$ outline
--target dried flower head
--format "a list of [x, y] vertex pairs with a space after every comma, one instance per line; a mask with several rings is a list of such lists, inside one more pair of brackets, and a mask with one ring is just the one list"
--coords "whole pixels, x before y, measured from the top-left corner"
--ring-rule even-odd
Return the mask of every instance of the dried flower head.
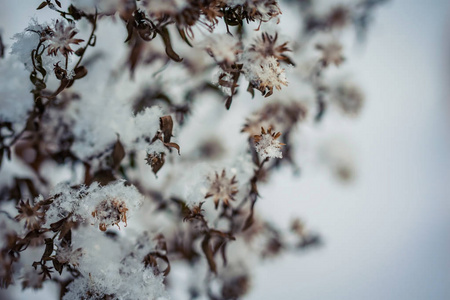
[[278, 139], [281, 135], [281, 132], [272, 132], [272, 128], [270, 128], [266, 131], [262, 126], [261, 129], [261, 134], [254, 136], [255, 147], [256, 151], [260, 154], [263, 159], [268, 158], [282, 158], [281, 146], [286, 145], [279, 142]]
[[247, 118], [245, 123], [241, 132], [246, 132], [251, 136], [258, 135], [261, 131], [261, 127], [266, 127], [264, 128], [272, 127], [276, 124], [277, 128], [284, 132], [291, 130], [295, 124], [305, 119], [307, 113], [307, 109], [303, 103], [295, 101], [291, 103], [273, 102], [268, 103], [260, 109]]
[[21, 280], [22, 280], [21, 284], [23, 289], [30, 288], [37, 290], [42, 288], [45, 277], [40, 274], [36, 269], [31, 266], [26, 266], [22, 269], [22, 273]]
[[285, 61], [288, 63], [293, 64], [289, 57], [284, 53], [293, 51], [287, 47], [288, 42], [284, 42], [283, 44], [277, 45], [278, 33], [273, 36], [265, 32], [260, 35], [262, 36], [256, 39], [254, 45], [253, 43], [249, 49], [249, 51], [257, 52], [259, 54], [263, 57], [269, 57], [274, 56], [277, 60], [281, 61]]
[[17, 221], [25, 220], [25, 226], [28, 230], [32, 230], [39, 229], [44, 220], [44, 212], [41, 211], [41, 206], [37, 204], [36, 205], [30, 204], [30, 200], [25, 201], [21, 200], [16, 208], [17, 208], [19, 214], [15, 217]]
[[261, 22], [266, 22], [277, 16], [281, 14], [281, 11], [276, 0], [247, 0], [243, 6], [246, 13], [248, 17], [247, 18], [251, 21], [258, 20]]
[[216, 171], [215, 176], [209, 179], [210, 183], [210, 187], [206, 195], [205, 194], [205, 199], [210, 197], [214, 197], [213, 198], [215, 205], [216, 210], [219, 204], [219, 201], [222, 200], [224, 205], [228, 206], [230, 200], [235, 200], [234, 197], [238, 192], [236, 176], [234, 176], [230, 179], [226, 176], [226, 172], [227, 171], [223, 170], [220, 176]]
[[78, 44], [84, 40], [80, 39], [73, 38], [77, 33], [76, 28], [72, 24], [66, 25], [64, 22], [57, 20], [54, 26], [54, 30], [48, 28], [47, 40], [51, 43], [48, 47], [48, 55], [56, 55], [58, 51], [63, 55], [66, 56], [69, 54], [73, 53], [73, 49], [70, 46], [70, 44]]
[[322, 64], [326, 67], [330, 64], [334, 64], [335, 66], [339, 66], [344, 60], [344, 58], [342, 54], [342, 46], [338, 41], [334, 40], [324, 44], [320, 44], [316, 45], [316, 48], [322, 52], [322, 56], [321, 60]]
[[237, 39], [228, 34], [224, 34], [220, 35], [215, 35], [208, 38], [203, 47], [210, 56], [220, 65], [230, 66], [237, 61], [237, 55], [242, 52], [241, 46], [241, 42]]
[[335, 102], [343, 112], [351, 116], [354, 116], [358, 115], [362, 108], [364, 101], [364, 95], [360, 88], [352, 82], [344, 81], [338, 85], [334, 93], [334, 98], [333, 98]]
[[305, 224], [299, 218], [295, 218], [292, 222], [290, 228], [292, 232], [301, 237], [305, 236], [306, 235], [306, 231]]
[[75, 266], [75, 267], [79, 265], [79, 261], [82, 255], [83, 255], [83, 251], [82, 248], [78, 248], [74, 250], [71, 246], [67, 247], [59, 247], [57, 251], [56, 252], [56, 258], [60, 263], [65, 264], [70, 264], [71, 266]]
[[127, 213], [128, 209], [126, 206], [125, 202], [114, 198], [112, 199], [108, 199], [104, 200], [97, 205], [96, 209], [92, 212], [92, 216], [98, 220], [99, 224], [99, 229], [106, 232], [107, 226], [112, 225], [116, 225], [120, 228], [118, 224], [121, 222], [125, 222], [125, 228], [127, 225]]
[[264, 60], [259, 63], [249, 63], [244, 66], [244, 72], [246, 77], [254, 88], [258, 89], [265, 97], [272, 95], [274, 88], [281, 90], [281, 86], [283, 85], [287, 86], [288, 84], [285, 73], [284, 69], [281, 68], [279, 63], [273, 55]]
[[343, 5], [339, 5], [331, 9], [330, 13], [327, 16], [327, 23], [330, 28], [342, 28], [346, 26], [349, 22], [351, 18], [350, 11], [347, 7]]
[[251, 280], [249, 274], [243, 274], [225, 279], [221, 289], [221, 293], [224, 299], [237, 299], [244, 296], [249, 292], [251, 285]]
[[195, 219], [202, 218], [203, 216], [204, 209], [202, 209], [202, 207], [205, 202], [203, 201], [198, 204], [199, 205], [194, 205], [188, 212], [184, 218], [183, 217], [183, 221], [187, 221]]
[[152, 153], [147, 153], [146, 161], [149, 166], [151, 166], [153, 173], [156, 174], [161, 169], [165, 162], [165, 154], [163, 153], [154, 152]]

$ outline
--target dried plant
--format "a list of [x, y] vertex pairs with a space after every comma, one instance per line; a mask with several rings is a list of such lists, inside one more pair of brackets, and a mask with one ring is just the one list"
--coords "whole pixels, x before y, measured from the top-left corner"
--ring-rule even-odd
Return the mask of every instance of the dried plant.
[[[191, 299], [241, 299], [251, 292], [254, 268], [262, 260], [320, 245], [322, 240], [299, 219], [293, 221], [289, 232], [281, 230], [282, 225], [259, 213], [260, 184], [271, 184], [271, 175], [276, 168], [289, 166], [298, 171], [296, 140], [301, 139], [298, 129], [319, 123], [334, 104], [345, 115], [356, 116], [363, 108], [363, 91], [350, 79], [336, 80], [323, 74], [344, 64], [344, 46], [338, 38], [340, 31], [356, 29], [360, 36], [366, 32], [369, 18], [381, 0], [356, 0], [353, 4], [331, 5], [328, 13], [319, 16], [314, 10], [315, 1], [239, 0], [73, 0], [69, 1], [45, 0], [36, 9], [52, 11], [57, 19], [48, 23], [32, 19], [25, 30], [14, 35], [12, 45], [4, 44], [5, 36], [0, 36], [0, 201], [0, 284], [3, 289], [18, 283], [24, 288], [45, 289], [51, 281], [60, 287], [60, 299], [168, 299], [173, 290], [184, 290]], [[314, 149], [341, 181], [348, 182], [354, 176], [352, 162], [345, 157], [346, 151]], [[298, 10], [302, 17], [292, 21], [304, 30], [297, 36], [283, 35], [282, 12], [285, 7]], [[181, 266], [193, 273], [189, 282], [176, 282], [171, 272], [180, 272]], [[321, 35], [328, 35], [328, 42], [318, 41]]]

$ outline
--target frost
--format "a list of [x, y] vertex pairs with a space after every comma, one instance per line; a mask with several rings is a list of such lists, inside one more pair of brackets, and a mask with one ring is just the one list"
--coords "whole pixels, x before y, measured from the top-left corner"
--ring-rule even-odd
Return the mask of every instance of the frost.
[[105, 149], [110, 148], [117, 139], [117, 134], [127, 150], [145, 150], [148, 144], [148, 140], [152, 139], [159, 128], [159, 119], [162, 115], [160, 108], [157, 107], [147, 108], [142, 112], [136, 115], [133, 115], [130, 104], [121, 99], [106, 98], [105, 100], [100, 99], [89, 105], [85, 102], [81, 101], [73, 104], [70, 111], [70, 118], [76, 122], [76, 124], [73, 129], [73, 133], [76, 138], [71, 150], [80, 158], [85, 159], [102, 153]]
[[284, 145], [277, 140], [281, 133], [272, 133], [270, 128], [266, 133], [263, 128], [261, 135], [255, 136], [255, 147], [256, 151], [260, 154], [263, 159], [270, 158], [282, 158], [281, 146]]
[[159, 156], [162, 154], [166, 154], [168, 151], [167, 147], [164, 144], [160, 139], [157, 139], [148, 146], [146, 150], [147, 154], [157, 155]]
[[225, 63], [229, 65], [233, 64], [237, 59], [237, 54], [241, 52], [239, 40], [235, 39], [231, 35], [227, 34], [217, 34], [209, 37], [202, 43], [199, 45], [203, 48], [215, 59], [217, 63]]
[[76, 232], [73, 237], [73, 243], [83, 248], [83, 253], [79, 259], [79, 264], [78, 269], [82, 275], [69, 284], [68, 290], [63, 299], [66, 300], [76, 300], [88, 297], [91, 299], [103, 299], [103, 297], [109, 295], [111, 299], [130, 300], [141, 300], [156, 299], [160, 297], [164, 299], [168, 299], [164, 287], [162, 275], [154, 275], [152, 268], [145, 268], [142, 263], [143, 256], [138, 253], [131, 255], [125, 255], [132, 249], [128, 249], [123, 245], [93, 230], [89, 226]]
[[246, 78], [253, 86], [261, 91], [265, 91], [267, 90], [272, 91], [274, 87], [280, 91], [282, 85], [287, 86], [288, 84], [285, 73], [285, 70], [281, 68], [279, 63], [274, 56], [269, 57], [263, 60], [254, 60], [254, 54], [247, 54], [246, 62], [243, 69]]
[[[15, 34], [12, 38], [16, 41], [11, 45], [11, 54], [15, 55], [18, 59], [18, 60], [24, 64], [27, 70], [32, 71], [33, 69], [33, 65], [31, 55], [32, 51], [36, 49], [41, 41], [42, 46], [38, 49], [38, 53], [42, 53], [42, 65], [47, 73], [52, 73], [55, 65], [59, 62], [65, 62], [66, 58], [59, 52], [54, 55], [48, 55], [48, 51], [44, 51], [45, 47], [49, 46], [50, 42], [47, 38], [47, 32], [50, 28], [54, 28], [56, 24], [60, 24], [59, 26], [67, 25], [66, 20], [54, 20], [52, 25], [46, 22], [41, 24], [35, 19], [32, 19], [28, 27], [23, 32]], [[68, 62], [70, 62], [70, 56], [67, 56]]]
[[90, 187], [82, 186], [76, 189], [63, 184], [58, 185], [50, 195], [54, 198], [52, 207], [47, 211], [46, 226], [70, 216], [73, 221], [82, 221], [94, 225], [98, 225], [100, 230], [105, 231], [108, 226], [115, 225], [119, 227], [119, 223], [126, 224], [127, 218], [134, 214], [142, 204], [143, 197], [134, 186], [126, 186], [124, 181], [120, 180], [101, 187], [98, 183], [93, 183]]

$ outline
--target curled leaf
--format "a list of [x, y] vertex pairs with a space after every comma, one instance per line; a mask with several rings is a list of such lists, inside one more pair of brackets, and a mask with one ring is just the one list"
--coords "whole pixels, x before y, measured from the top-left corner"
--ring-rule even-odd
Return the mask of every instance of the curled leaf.
[[173, 50], [170, 38], [170, 36], [169, 32], [167, 28], [163, 27], [158, 30], [159, 35], [162, 37], [165, 47], [166, 53], [171, 59], [177, 62], [181, 62], [183, 59], [179, 57], [179, 55]]
[[163, 139], [164, 143], [170, 143], [170, 140], [172, 136], [173, 126], [173, 121], [171, 116], [169, 114], [168, 116], [164, 116], [160, 118], [160, 128], [163, 133], [164, 137]]
[[171, 148], [173, 148], [177, 149], [179, 156], [180, 154], [180, 146], [178, 144], [171, 142], [169, 143], [164, 143], [165, 146]]

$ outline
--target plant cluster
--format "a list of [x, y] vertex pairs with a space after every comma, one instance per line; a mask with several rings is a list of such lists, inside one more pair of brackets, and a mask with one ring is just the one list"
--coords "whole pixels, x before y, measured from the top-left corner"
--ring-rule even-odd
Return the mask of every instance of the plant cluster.
[[[358, 37], [363, 39], [375, 8], [384, 0], [358, 0], [326, 5], [320, 0], [76, 0], [67, 1], [45, 0], [36, 9], [53, 11], [55, 19], [44, 23], [33, 18], [23, 32], [15, 34], [11, 46], [0, 37], [0, 260], [0, 284], [3, 289], [18, 283], [24, 288], [40, 289], [51, 283], [60, 287], [60, 299], [170, 299], [173, 290], [182, 290], [191, 299], [241, 299], [251, 290], [253, 266], [260, 261], [278, 256], [289, 251], [299, 251], [322, 244], [319, 235], [308, 229], [300, 219], [291, 220], [288, 232], [258, 213], [261, 185], [270, 183], [271, 175], [279, 168], [301, 169], [297, 160], [299, 129], [316, 126], [328, 115], [357, 116], [363, 106], [364, 96], [357, 84], [347, 76], [332, 76], [347, 58], [340, 40], [349, 29], [355, 29]], [[315, 151], [339, 179], [346, 181], [352, 178], [353, 170], [345, 151]], [[170, 277], [176, 270], [196, 275], [183, 282]], [[283, 10], [296, 11], [297, 19], [284, 18]], [[290, 205], [287, 199], [280, 199], [280, 205]], [[293, 28], [292, 33], [282, 31], [286, 26]]]

